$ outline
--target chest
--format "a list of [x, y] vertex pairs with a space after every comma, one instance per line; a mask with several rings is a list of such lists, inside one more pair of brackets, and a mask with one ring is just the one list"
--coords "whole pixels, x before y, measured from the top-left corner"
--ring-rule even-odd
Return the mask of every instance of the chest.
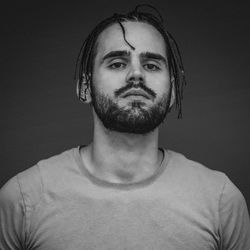
[[28, 238], [27, 243], [31, 249], [53, 249], [57, 250], [68, 249], [115, 249], [117, 250], [134, 249], [138, 250], [143, 249], [166, 249], [207, 250], [218, 249], [219, 239], [216, 226], [216, 212], [213, 212], [207, 205], [199, 206], [199, 203], [181, 198], [164, 196], [153, 198], [140, 197], [129, 199], [122, 199], [121, 197], [111, 198], [95, 198], [79, 195], [67, 197], [58, 197], [48, 202], [41, 202], [31, 215], [28, 231]]

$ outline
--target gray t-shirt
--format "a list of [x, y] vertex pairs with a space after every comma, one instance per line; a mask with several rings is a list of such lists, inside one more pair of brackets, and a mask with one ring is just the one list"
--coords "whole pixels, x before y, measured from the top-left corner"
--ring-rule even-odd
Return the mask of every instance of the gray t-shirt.
[[83, 249], [126, 250], [200, 250], [225, 249], [250, 250], [250, 230], [249, 217], [245, 200], [240, 192], [224, 173], [208, 169], [200, 164], [190, 160], [178, 153], [168, 150], [164, 150], [164, 159], [154, 176], [141, 182], [129, 185], [107, 183], [92, 176], [87, 170], [81, 160], [78, 147], [67, 151], [40, 162], [36, 165], [20, 173], [8, 181], [0, 191], [0, 249], [73, 250]]

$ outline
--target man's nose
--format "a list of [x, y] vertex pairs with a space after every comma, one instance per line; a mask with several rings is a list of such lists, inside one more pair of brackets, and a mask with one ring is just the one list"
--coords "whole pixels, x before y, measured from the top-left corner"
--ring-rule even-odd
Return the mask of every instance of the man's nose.
[[145, 79], [144, 73], [142, 68], [140, 64], [136, 63], [134, 63], [130, 65], [130, 68], [126, 78], [126, 81], [129, 83], [139, 84], [140, 83], [144, 83]]

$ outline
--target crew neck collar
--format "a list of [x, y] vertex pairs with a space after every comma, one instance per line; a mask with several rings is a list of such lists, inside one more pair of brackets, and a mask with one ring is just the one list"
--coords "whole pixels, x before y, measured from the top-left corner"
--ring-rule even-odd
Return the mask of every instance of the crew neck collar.
[[88, 169], [85, 166], [85, 165], [82, 160], [80, 152], [80, 149], [86, 146], [87, 145], [81, 145], [76, 148], [74, 148], [74, 156], [77, 164], [79, 168], [85, 177], [86, 177], [94, 184], [99, 186], [111, 188], [116, 189], [134, 189], [147, 186], [151, 184], [162, 175], [168, 164], [169, 160], [169, 155], [167, 150], [159, 147], [159, 150], [161, 150], [163, 154], [163, 158], [159, 166], [153, 175], [149, 177], [138, 182], [130, 183], [117, 183], [109, 182], [105, 180], [99, 178], [90, 173]]

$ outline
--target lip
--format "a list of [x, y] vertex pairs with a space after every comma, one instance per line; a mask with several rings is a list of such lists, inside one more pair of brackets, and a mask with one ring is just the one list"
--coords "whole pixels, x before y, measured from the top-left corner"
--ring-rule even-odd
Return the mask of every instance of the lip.
[[135, 90], [130, 90], [123, 94], [121, 97], [125, 98], [129, 96], [140, 96], [144, 97], [148, 99], [150, 99], [150, 96], [144, 91], [139, 89], [137, 90], [133, 89]]

